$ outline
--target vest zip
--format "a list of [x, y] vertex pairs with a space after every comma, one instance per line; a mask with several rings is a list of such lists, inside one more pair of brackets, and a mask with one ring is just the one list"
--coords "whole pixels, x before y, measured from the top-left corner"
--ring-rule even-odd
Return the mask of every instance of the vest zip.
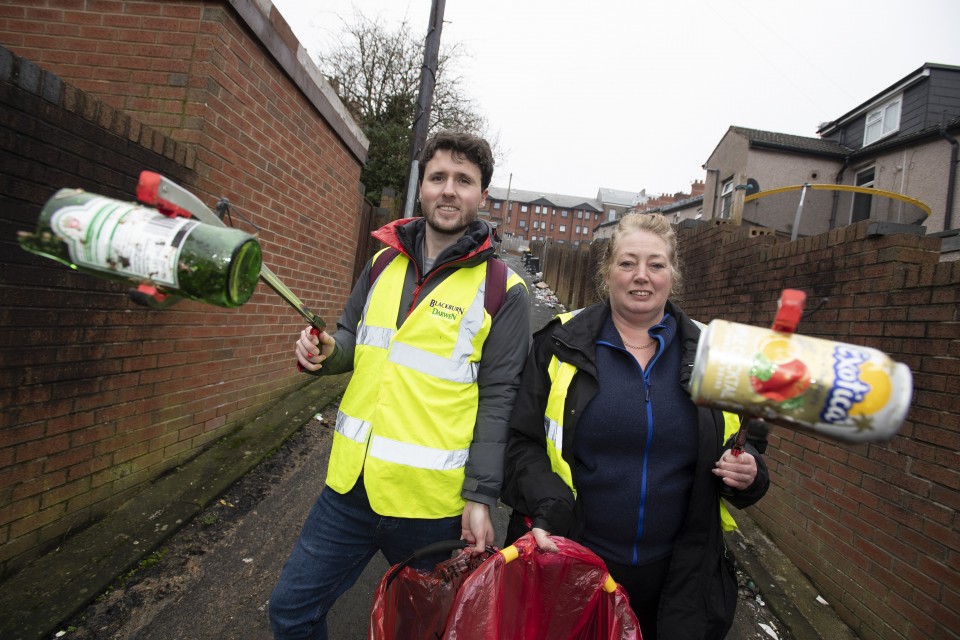
[[423, 287], [435, 274], [440, 272], [459, 262], [468, 260], [476, 254], [472, 254], [443, 264], [439, 269], [435, 268], [425, 275], [421, 281], [420, 277], [419, 268], [416, 261], [407, 256], [414, 265], [415, 270], [417, 273], [417, 283], [413, 292], [411, 303], [406, 313], [407, 318], [412, 312], [418, 303], [418, 299]]

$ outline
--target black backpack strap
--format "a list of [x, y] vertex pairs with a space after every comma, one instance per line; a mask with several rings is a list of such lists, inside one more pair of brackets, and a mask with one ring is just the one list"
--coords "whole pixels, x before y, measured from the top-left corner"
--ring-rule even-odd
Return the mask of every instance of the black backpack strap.
[[487, 268], [484, 303], [484, 307], [492, 318], [495, 317], [502, 305], [506, 296], [506, 287], [508, 268], [504, 262], [494, 257], [487, 259]]
[[372, 264], [369, 273], [368, 288], [371, 287], [376, 280], [389, 263], [400, 253], [398, 249], [392, 247], [388, 247], [378, 254]]

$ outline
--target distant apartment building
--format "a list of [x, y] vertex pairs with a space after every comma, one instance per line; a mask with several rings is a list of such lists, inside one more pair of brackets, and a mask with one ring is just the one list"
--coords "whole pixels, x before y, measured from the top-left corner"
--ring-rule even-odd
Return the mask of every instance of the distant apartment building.
[[[594, 198], [490, 187], [485, 210], [480, 210], [480, 216], [489, 220], [498, 227], [501, 237], [530, 241], [545, 240], [576, 245], [606, 236], [602, 230], [616, 223], [628, 212], [658, 210], [660, 205], [669, 204], [692, 198], [699, 198], [702, 202], [703, 182], [697, 179], [692, 185], [692, 194], [677, 193], [670, 196], [649, 196], [645, 190], [634, 192], [601, 187]], [[658, 207], [651, 207], [651, 203], [657, 203]]]
[[644, 197], [635, 201], [633, 205], [612, 219], [606, 220], [594, 230], [594, 239], [609, 238], [617, 222], [627, 213], [660, 213], [668, 217], [671, 222], [677, 224], [686, 219], [700, 219], [702, 215], [702, 207], [704, 188], [704, 181], [696, 180], [691, 183], [690, 193], [680, 192], [655, 196], [649, 196], [644, 192], [640, 192]]
[[575, 196], [489, 187], [486, 210], [479, 212], [482, 217], [489, 216], [490, 221], [496, 224], [501, 237], [533, 241], [545, 239], [557, 243], [567, 243], [576, 245], [592, 240], [593, 228], [601, 222], [602, 204], [599, 200]]

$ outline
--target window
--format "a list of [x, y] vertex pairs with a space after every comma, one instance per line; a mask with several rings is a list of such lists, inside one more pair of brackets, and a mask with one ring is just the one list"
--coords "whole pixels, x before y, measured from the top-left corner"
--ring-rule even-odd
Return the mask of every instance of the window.
[[[872, 206], [872, 195], [861, 193], [854, 193], [851, 214], [851, 223], [871, 218], [870, 217]], [[874, 187], [875, 181], [875, 166], [856, 172], [855, 179], [856, 186], [869, 187]]]
[[494, 202], [494, 208], [495, 210], [499, 210], [501, 207], [501, 202]]
[[532, 227], [533, 229], [537, 229], [539, 228], [539, 224], [538, 221], [534, 220], [532, 223]]
[[563, 224], [562, 223], [559, 227], [559, 232], [561, 233], [565, 233], [566, 229], [566, 226]]
[[566, 210], [562, 210], [561, 213], [561, 217], [563, 218], [567, 218], [568, 216], [568, 211]]
[[522, 213], [526, 213], [528, 210], [528, 206], [526, 205], [521, 205], [520, 208], [520, 212]]
[[581, 228], [578, 224], [575, 228], [575, 234], [577, 234], [577, 235], [581, 234]]
[[867, 114], [863, 145], [867, 146], [899, 130], [902, 95], [889, 101]]
[[534, 212], [538, 214], [541, 213], [541, 207], [538, 205], [537, 205]]
[[612, 208], [608, 210], [608, 221], [611, 222], [616, 221], [616, 210]]
[[731, 179], [723, 183], [723, 184], [720, 196], [720, 208], [719, 219], [729, 219], [731, 216], [733, 193], [733, 180]]
[[518, 221], [518, 226], [521, 228], [525, 228], [526, 226], [526, 220], [522, 220], [522, 219]]

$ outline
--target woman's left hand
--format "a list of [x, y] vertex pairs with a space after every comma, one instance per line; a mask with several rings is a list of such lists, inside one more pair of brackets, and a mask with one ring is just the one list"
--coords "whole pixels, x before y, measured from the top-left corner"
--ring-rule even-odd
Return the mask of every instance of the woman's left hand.
[[739, 456], [734, 456], [731, 450], [727, 450], [715, 464], [713, 472], [716, 476], [720, 477], [725, 484], [734, 489], [743, 490], [749, 487], [755, 479], [757, 474], [757, 464], [754, 456], [746, 452], [741, 452]]

